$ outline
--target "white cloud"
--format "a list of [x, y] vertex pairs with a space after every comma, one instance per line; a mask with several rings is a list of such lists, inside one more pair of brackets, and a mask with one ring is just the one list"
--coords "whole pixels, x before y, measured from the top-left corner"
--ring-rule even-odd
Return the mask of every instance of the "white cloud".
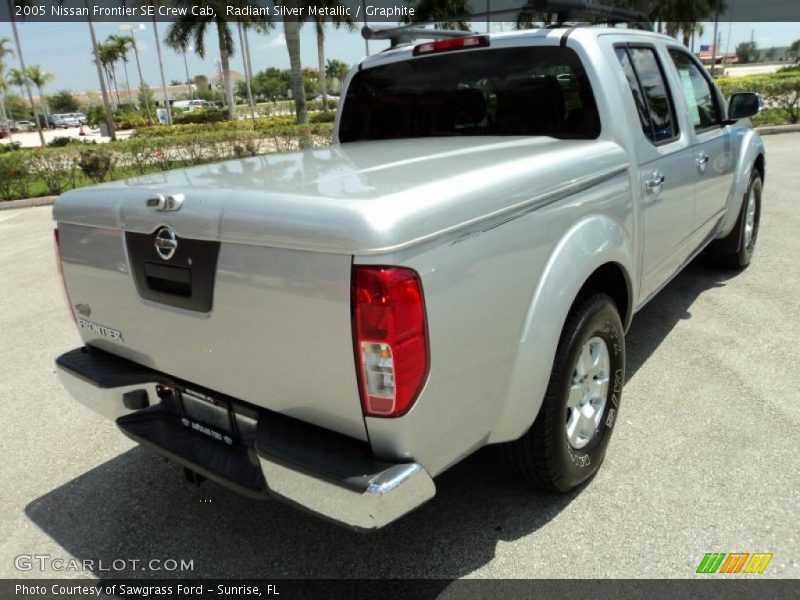
[[286, 44], [286, 39], [284, 33], [279, 33], [276, 37], [270, 40], [261, 47], [265, 49], [284, 47]]

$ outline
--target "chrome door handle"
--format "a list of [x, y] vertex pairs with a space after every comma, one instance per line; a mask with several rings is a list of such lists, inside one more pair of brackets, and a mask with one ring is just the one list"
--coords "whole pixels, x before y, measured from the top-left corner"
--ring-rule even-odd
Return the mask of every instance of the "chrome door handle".
[[647, 190], [655, 194], [659, 194], [662, 190], [665, 179], [664, 175], [657, 171], [653, 171], [650, 179], [646, 180], [645, 185]]
[[695, 160], [700, 172], [704, 172], [706, 168], [709, 161], [709, 155], [702, 151], [696, 158]]

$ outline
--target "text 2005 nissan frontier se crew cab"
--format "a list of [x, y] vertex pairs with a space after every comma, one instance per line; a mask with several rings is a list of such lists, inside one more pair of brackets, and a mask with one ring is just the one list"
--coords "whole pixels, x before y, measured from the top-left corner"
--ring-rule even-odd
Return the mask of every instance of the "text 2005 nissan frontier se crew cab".
[[618, 413], [625, 374], [625, 332], [635, 312], [705, 247], [726, 267], [747, 267], [757, 239], [765, 165], [764, 147], [747, 119], [760, 110], [756, 94], [739, 94], [726, 101], [698, 61], [673, 38], [635, 29], [565, 25], [530, 31], [455, 37], [402, 44], [360, 61], [346, 82], [330, 147], [235, 160], [71, 191], [54, 204], [58, 256], [69, 304], [85, 345], [56, 359], [62, 383], [79, 401], [116, 422], [124, 434], [203, 477], [257, 498], [272, 495], [359, 530], [380, 528], [435, 496], [435, 477], [485, 444], [502, 444], [510, 465], [524, 478], [550, 491], [568, 492], [596, 472], [603, 460]]

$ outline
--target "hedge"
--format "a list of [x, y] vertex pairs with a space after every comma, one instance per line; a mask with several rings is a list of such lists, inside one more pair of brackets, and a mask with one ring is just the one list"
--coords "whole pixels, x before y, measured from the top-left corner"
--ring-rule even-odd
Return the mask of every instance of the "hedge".
[[736, 78], [726, 77], [718, 79], [717, 83], [723, 93], [727, 97], [737, 92], [758, 92], [761, 96], [765, 108], [777, 109], [782, 116], [790, 123], [797, 123], [800, 118], [800, 73], [794, 70], [788, 70], [770, 75], [759, 75]]
[[135, 135], [128, 139], [102, 144], [79, 143], [59, 148], [52, 147], [18, 150], [0, 154], [0, 199], [7, 200], [42, 195], [57, 195], [69, 189], [97, 182], [117, 179], [185, 166], [191, 166], [235, 158], [240, 158], [275, 152], [327, 145], [332, 138], [332, 124], [326, 123], [303, 126], [290, 125], [265, 127], [255, 130], [234, 126], [237, 122], [225, 122], [208, 132], [208, 126], [182, 125], [154, 128], [153, 131], [170, 130], [167, 135]]

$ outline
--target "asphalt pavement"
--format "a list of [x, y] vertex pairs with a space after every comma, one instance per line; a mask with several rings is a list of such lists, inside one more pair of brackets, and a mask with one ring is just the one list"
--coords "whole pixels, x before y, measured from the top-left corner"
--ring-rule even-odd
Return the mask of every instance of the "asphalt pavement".
[[[70, 320], [55, 267], [49, 206], [0, 212], [0, 457], [0, 577], [192, 576], [209, 577], [381, 577], [498, 578], [557, 577], [691, 577], [706, 552], [767, 552], [775, 554], [762, 577], [800, 577], [800, 282], [799, 133], [767, 137], [767, 173], [761, 229], [753, 265], [740, 274], [717, 270], [701, 255], [636, 316], [628, 336], [628, 381], [610, 449], [599, 475], [579, 492], [561, 498], [530, 490], [499, 468], [492, 449], [481, 451], [436, 479], [438, 493], [431, 502], [384, 530], [368, 535], [355, 534], [274, 501], [261, 502], [244, 498], [211, 483], [196, 488], [182, 480], [182, 469], [129, 442], [116, 428], [70, 398], [57, 381], [52, 360], [81, 342]], [[20, 555], [93, 561], [84, 571], [59, 571], [51, 562], [43, 572]], [[168, 572], [170, 561], [192, 561], [192, 570]]]

